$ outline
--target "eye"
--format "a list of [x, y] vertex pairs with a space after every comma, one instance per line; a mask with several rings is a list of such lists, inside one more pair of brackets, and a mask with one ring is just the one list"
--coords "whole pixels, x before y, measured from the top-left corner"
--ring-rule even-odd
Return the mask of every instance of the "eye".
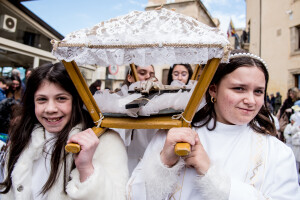
[[184, 77], [188, 75], [188, 73], [187, 72], [183, 72], [180, 74]]
[[233, 90], [238, 91], [243, 91], [246, 90], [242, 87], [234, 87]]
[[145, 70], [142, 70], [138, 71], [138, 74], [143, 75], [147, 74], [146, 73], [146, 71]]
[[256, 90], [255, 89], [255, 93], [260, 95], [263, 94], [264, 94], [264, 90], [260, 89]]
[[61, 102], [63, 102], [69, 99], [67, 98], [69, 97], [64, 96], [60, 96], [56, 98], [58, 99], [57, 100]]
[[47, 99], [43, 97], [39, 97], [34, 100], [38, 103], [42, 103], [47, 101]]
[[179, 72], [176, 72], [176, 71], [172, 73], [174, 76], [178, 76], [179, 74]]

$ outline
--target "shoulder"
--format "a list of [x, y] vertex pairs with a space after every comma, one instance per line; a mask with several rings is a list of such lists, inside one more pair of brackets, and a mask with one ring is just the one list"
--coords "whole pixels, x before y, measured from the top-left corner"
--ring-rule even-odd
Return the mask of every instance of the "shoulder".
[[126, 154], [126, 151], [124, 143], [122, 139], [119, 134], [116, 131], [109, 129], [99, 137], [99, 144], [97, 149], [96, 152], [103, 155], [104, 154], [108, 154], [113, 155], [111, 154], [116, 154], [120, 156], [125, 156], [122, 154]]
[[293, 159], [294, 156], [292, 151], [290, 147], [289, 147], [284, 143], [275, 137], [270, 135], [266, 135], [265, 137], [266, 137], [268, 144], [269, 151], [269, 155], [272, 156], [278, 160], [283, 159]]

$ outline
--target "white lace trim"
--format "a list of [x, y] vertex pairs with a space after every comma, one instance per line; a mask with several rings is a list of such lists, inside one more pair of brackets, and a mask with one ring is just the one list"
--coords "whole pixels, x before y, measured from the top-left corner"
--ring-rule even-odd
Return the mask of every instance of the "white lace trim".
[[101, 66], [116, 65], [124, 65], [132, 63], [142, 66], [147, 66], [151, 64], [173, 64], [178, 63], [205, 64], [208, 59], [215, 58], [220, 58], [224, 57], [223, 61], [227, 62], [229, 53], [229, 43], [225, 34], [218, 29], [210, 27], [190, 17], [165, 9], [160, 10], [144, 11], [145, 12], [134, 11], [124, 16], [117, 17], [105, 22], [102, 22], [90, 28], [82, 29], [69, 34], [60, 42], [53, 41], [53, 54], [60, 60], [70, 61], [75, 60], [77, 64], [96, 64]]

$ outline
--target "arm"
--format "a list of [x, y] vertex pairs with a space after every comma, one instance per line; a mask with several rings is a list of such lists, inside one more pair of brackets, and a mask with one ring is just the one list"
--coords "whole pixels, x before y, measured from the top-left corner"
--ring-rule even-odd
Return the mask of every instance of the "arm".
[[[196, 171], [201, 174], [205, 173], [210, 163], [208, 157], [201, 144], [196, 132], [189, 128], [175, 128], [169, 130], [167, 135], [166, 130], [162, 133], [157, 133], [149, 145], [142, 161], [135, 170], [128, 184], [127, 188], [128, 198], [137, 199], [163, 199], [173, 192], [179, 177], [178, 176], [179, 171], [186, 165], [196, 168]], [[185, 160], [177, 156], [174, 152], [174, 148], [177, 142], [189, 142], [192, 146], [192, 152]]]
[[133, 172], [131, 177], [127, 185], [127, 199], [140, 199], [138, 200], [147, 199], [162, 199], [166, 198], [168, 194], [172, 192], [176, 183], [178, 178], [177, 174], [184, 166], [184, 162], [185, 161], [181, 160], [171, 168], [168, 167], [163, 164], [160, 159], [160, 153], [163, 148], [167, 133], [167, 130], [159, 130], [156, 134], [152, 139], [147, 148], [141, 161], [138, 165]]
[[272, 156], [269, 157], [269, 163], [266, 171], [264, 183], [260, 191], [250, 185], [234, 179], [231, 179], [231, 185], [230, 196], [229, 200], [247, 199], [252, 200], [256, 199], [273, 200], [294, 200], [299, 199], [300, 195], [300, 188], [298, 184], [295, 160], [294, 156], [291, 149], [278, 142], [272, 150]]
[[[67, 192], [69, 196], [73, 199], [82, 199], [86, 200], [103, 199], [120, 200], [125, 199], [125, 187], [128, 179], [127, 156], [123, 141], [117, 133], [109, 129], [106, 133], [101, 136], [99, 140], [99, 144], [96, 149], [92, 157], [93, 172], [87, 176], [83, 176], [81, 169], [78, 169], [79, 160], [80, 154], [75, 159], [76, 168], [71, 172], [71, 180], [67, 186]], [[85, 177], [85, 181], [81, 179]]]

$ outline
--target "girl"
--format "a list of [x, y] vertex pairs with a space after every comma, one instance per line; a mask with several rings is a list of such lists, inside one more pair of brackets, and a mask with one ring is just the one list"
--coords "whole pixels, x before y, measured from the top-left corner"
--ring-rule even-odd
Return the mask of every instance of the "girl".
[[[157, 130], [149, 129], [119, 129], [117, 130], [123, 139], [126, 146], [127, 153], [128, 157], [128, 164], [129, 174], [131, 174], [134, 169], [137, 165], [143, 156], [144, 153], [149, 143]], [[137, 70], [138, 80], [141, 81], [146, 81], [150, 79], [155, 77], [155, 70], [153, 65], [151, 65], [146, 67], [142, 67], [135, 65], [135, 66]], [[135, 82], [135, 80], [133, 76], [133, 73], [130, 68], [129, 70], [123, 84], [121, 91], [118, 92], [119, 95], [122, 95], [127, 92], [130, 85]], [[124, 89], [126, 92], [123, 93]]]
[[186, 85], [187, 85], [193, 73], [193, 71], [190, 65], [191, 64], [175, 64], [169, 69], [168, 78], [168, 85], [172, 85], [171, 84], [173, 80], [177, 80], [180, 81]]
[[[193, 128], [174, 128], [155, 135], [148, 147], [141, 162], [137, 167], [128, 183], [128, 197], [132, 199], [186, 199], [190, 200], [209, 199], [228, 199], [232, 200], [249, 199], [295, 199], [299, 199], [300, 193], [297, 177], [295, 159], [290, 148], [274, 137], [276, 131], [270, 114], [265, 105], [267, 84], [269, 78], [267, 69], [262, 59], [252, 54], [233, 52], [229, 63], [220, 65], [207, 91], [206, 96], [207, 105], [197, 112], [192, 123]], [[188, 156], [180, 158], [174, 152], [174, 146], [179, 142], [188, 142], [193, 148]]]
[[[121, 139], [118, 134], [110, 130], [100, 137], [100, 142], [91, 129], [86, 129], [94, 124], [88, 114], [82, 107], [82, 102], [73, 84], [64, 67], [60, 62], [55, 64], [46, 64], [34, 70], [27, 83], [28, 84], [22, 101], [23, 109], [22, 115], [19, 122], [12, 130], [10, 134], [10, 142], [5, 171], [5, 179], [1, 186], [2, 199], [18, 199], [22, 200], [37, 199], [125, 199], [125, 186], [128, 176], [126, 152]], [[67, 154], [64, 149], [65, 145], [71, 142], [78, 143], [81, 147], [80, 153], [76, 155]]]
[[[145, 81], [155, 76], [154, 66], [152, 65], [146, 67], [142, 67], [135, 65], [136, 68], [139, 81]], [[130, 68], [123, 83], [123, 85], [127, 85], [128, 87], [133, 83], [135, 82], [134, 75], [133, 77], [133, 73]]]
[[10, 79], [11, 79], [12, 82], [7, 93], [7, 98], [12, 98], [18, 101], [21, 101], [21, 99], [23, 95], [22, 83], [20, 77], [16, 75], [12, 75]]
[[92, 83], [89, 88], [89, 89], [91, 92], [93, 96], [96, 92], [101, 90], [101, 81], [102, 80], [98, 79]]

